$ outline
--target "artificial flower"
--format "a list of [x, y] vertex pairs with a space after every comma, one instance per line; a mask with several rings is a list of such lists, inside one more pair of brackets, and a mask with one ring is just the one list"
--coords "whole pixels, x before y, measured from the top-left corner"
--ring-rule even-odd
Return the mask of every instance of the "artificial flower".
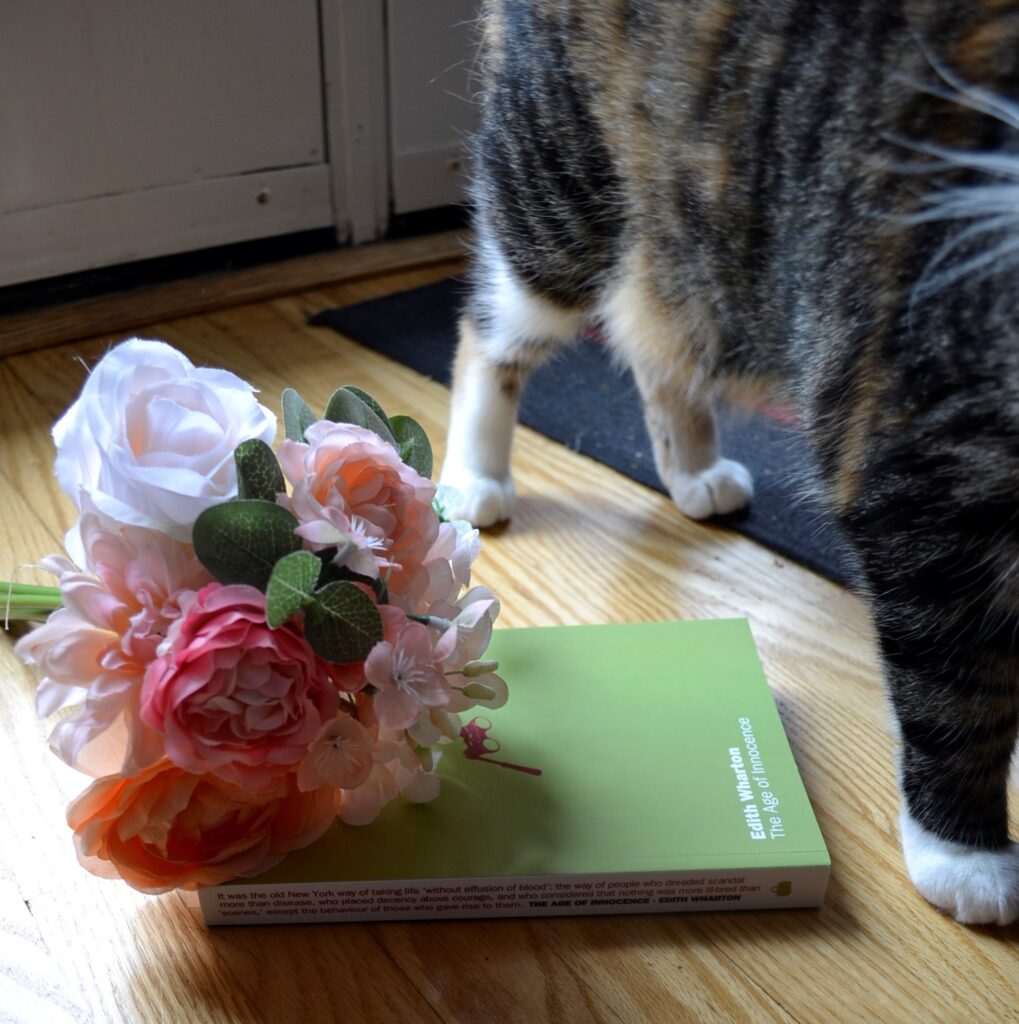
[[453, 605], [443, 608], [439, 606], [433, 614], [450, 613], [450, 624], [435, 646], [435, 656], [449, 671], [458, 670], [468, 663], [479, 659], [490, 644], [494, 622], [500, 611], [500, 605], [494, 594], [487, 587], [477, 586], [468, 591]]
[[163, 736], [167, 757], [178, 766], [196, 774], [212, 773], [256, 790], [266, 786], [300, 762], [325, 722], [336, 714], [338, 698], [327, 664], [310, 649], [295, 621], [271, 630], [266, 623], [264, 595], [253, 586], [209, 584], [202, 589], [184, 617], [173, 624], [160, 657], [147, 668], [141, 698], [141, 719]]
[[386, 579], [390, 599], [409, 608], [412, 598], [401, 599], [439, 533], [439, 519], [432, 506], [436, 486], [402, 461], [394, 448], [373, 431], [355, 425], [318, 421], [305, 429], [306, 442], [287, 440], [280, 445], [279, 457], [283, 472], [292, 485], [292, 495], [279, 498], [294, 514], [301, 524], [296, 531], [315, 550], [336, 549], [335, 564], [364, 576]]
[[434, 543], [425, 557], [420, 572], [422, 578], [412, 581], [408, 580], [408, 588], [416, 604], [428, 609], [450, 606], [465, 587], [469, 586], [471, 575], [471, 566], [480, 551], [479, 532], [475, 529], [466, 529], [465, 524], [441, 523]]
[[500, 604], [485, 587], [468, 588], [480, 545], [476, 529], [439, 518], [452, 502], [414, 468], [430, 465], [427, 442], [411, 419], [388, 421], [404, 446], [398, 451], [375, 401], [328, 403], [359, 423], [316, 422], [300, 395], [284, 396], [286, 436], [277, 456], [269, 450], [276, 418], [256, 401], [252, 387], [226, 371], [200, 369], [164, 343], [131, 339], [100, 359], [77, 401], [54, 428], [58, 480], [79, 508], [79, 519], [67, 537], [67, 554], [42, 560], [60, 585], [8, 584], [8, 617], [47, 620], [17, 642], [16, 653], [42, 671], [37, 700], [40, 714], [63, 713], [50, 741], [68, 764], [98, 778], [67, 811], [80, 861], [89, 870], [148, 892], [205, 886], [260, 872], [321, 835], [335, 817], [350, 825], [368, 825], [396, 797], [423, 803], [439, 795], [438, 764], [444, 745], [469, 736], [459, 714], [477, 705], [499, 707], [507, 687], [485, 655]]
[[[184, 355], [163, 342], [132, 338], [110, 350], [92, 370], [78, 399], [52, 429], [57, 451], [55, 471], [61, 486], [80, 510], [87, 499], [104, 515], [122, 523], [161, 530], [180, 541], [189, 541], [194, 521], [202, 510], [236, 496], [235, 447], [251, 437], [271, 444], [276, 432], [276, 416], [256, 401], [252, 387], [229, 371], [195, 367]], [[81, 550], [71, 531], [67, 548], [74, 556]]]
[[431, 637], [427, 628], [420, 623], [408, 621], [393, 642], [383, 641], [375, 645], [365, 662], [364, 671], [367, 681], [377, 689], [374, 699], [374, 707], [380, 723], [387, 728], [400, 730], [408, 728], [416, 721], [423, 708], [442, 706], [450, 700], [450, 687], [443, 673], [437, 665]]
[[[81, 571], [62, 556], [46, 559], [42, 564], [57, 576], [64, 607], [51, 614], [45, 623], [23, 636], [14, 647], [18, 657], [39, 667], [42, 676], [37, 693], [37, 707], [44, 716], [72, 706], [77, 710], [59, 722], [49, 738], [52, 748], [67, 764], [95, 774], [134, 769], [161, 757], [161, 742], [140, 719], [140, 694], [143, 677], [173, 623], [182, 616], [182, 606], [211, 578], [189, 547], [160, 532], [118, 524], [92, 511], [81, 517], [80, 530], [87, 566], [95, 575]], [[116, 725], [121, 726], [129, 742], [114, 764], [104, 748], [93, 746], [93, 741]], [[86, 754], [86, 748], [99, 755], [99, 760]]]
[[193, 889], [264, 871], [280, 861], [288, 852], [308, 845], [324, 833], [336, 815], [337, 791], [328, 785], [306, 792], [299, 790], [294, 773], [277, 779], [270, 788], [257, 794], [215, 776], [192, 774], [164, 760], [131, 777], [111, 776], [97, 780], [69, 806], [67, 816], [80, 863], [97, 876], [120, 878], [141, 892], [160, 893], [176, 888]]
[[342, 789], [355, 789], [367, 782], [373, 766], [374, 740], [368, 730], [350, 714], [342, 712], [334, 718], [326, 722], [310, 746], [298, 772], [298, 784], [307, 791], [326, 783]]

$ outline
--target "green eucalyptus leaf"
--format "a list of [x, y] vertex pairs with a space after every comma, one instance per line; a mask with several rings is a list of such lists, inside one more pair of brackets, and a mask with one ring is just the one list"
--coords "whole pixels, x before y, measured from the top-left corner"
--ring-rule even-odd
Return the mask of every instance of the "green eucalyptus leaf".
[[423, 477], [430, 479], [433, 467], [433, 458], [431, 446], [426, 433], [417, 421], [408, 416], [398, 415], [392, 418], [390, 422], [402, 461], [418, 472]]
[[290, 512], [275, 503], [261, 500], [242, 499], [212, 506], [201, 513], [195, 523], [192, 540], [195, 552], [200, 561], [219, 582], [225, 584], [248, 584], [264, 591], [278, 559], [302, 547], [301, 539], [293, 532], [299, 523]]
[[332, 396], [326, 408], [325, 419], [338, 423], [353, 424], [373, 431], [394, 447], [398, 448], [396, 441], [389, 427], [360, 397], [347, 388], [339, 388]]
[[330, 661], [341, 663], [350, 663], [364, 660], [374, 645], [383, 638], [382, 620], [374, 601], [351, 581], [331, 582], [317, 591], [313, 599], [305, 608], [304, 630], [307, 641], [320, 656]]
[[387, 426], [391, 428], [390, 419], [386, 414], [379, 403], [371, 395], [359, 388], [353, 385], [345, 385], [339, 390], [348, 391], [365, 403]]
[[278, 560], [273, 569], [266, 588], [266, 621], [271, 629], [277, 628], [299, 611], [306, 601], [311, 599], [322, 568], [320, 560], [313, 553], [301, 550], [293, 552]]
[[257, 438], [253, 438], [243, 442], [235, 448], [234, 457], [237, 469], [238, 496], [243, 499], [255, 499], [275, 502], [277, 494], [285, 492], [286, 487], [283, 475], [273, 450], [269, 445]]
[[284, 423], [284, 434], [287, 439], [300, 442], [304, 440], [305, 430], [317, 420], [314, 414], [295, 389], [287, 388], [282, 392], [281, 401]]

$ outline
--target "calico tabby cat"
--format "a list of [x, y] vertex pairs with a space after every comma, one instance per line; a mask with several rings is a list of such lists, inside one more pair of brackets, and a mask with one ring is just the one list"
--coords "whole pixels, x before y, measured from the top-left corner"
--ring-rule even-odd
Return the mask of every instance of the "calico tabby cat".
[[902, 837], [908, 871], [922, 895], [963, 922], [1009, 922], [1019, 917], [1019, 847], [1009, 843], [1005, 786], [1019, 708], [1019, 44], [1018, 0], [491, 0], [483, 18], [482, 121], [477, 137], [474, 197], [477, 248], [456, 366], [448, 455], [441, 478], [465, 494], [463, 514], [480, 526], [507, 517], [511, 509], [510, 447], [520, 390], [533, 367], [572, 340], [585, 320], [600, 320], [611, 347], [635, 372], [660, 475], [682, 512], [697, 518], [738, 509], [752, 496], [749, 473], [719, 454], [711, 402], [720, 391], [762, 385], [784, 389], [800, 409], [816, 459], [818, 486], [856, 552], [861, 587], [871, 601], [901, 737]]

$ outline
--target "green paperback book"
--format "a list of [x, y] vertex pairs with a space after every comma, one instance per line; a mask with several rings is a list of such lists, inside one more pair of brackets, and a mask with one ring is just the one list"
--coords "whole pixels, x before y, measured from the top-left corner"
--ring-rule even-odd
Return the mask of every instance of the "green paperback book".
[[491, 735], [501, 749], [490, 757], [469, 760], [461, 743], [449, 744], [441, 761], [442, 793], [428, 805], [396, 799], [367, 827], [337, 823], [321, 839], [262, 875], [202, 890], [199, 901], [208, 924], [237, 924], [665, 912], [819, 906], [831, 868], [829, 856], [798, 773], [746, 620], [713, 620], [496, 630], [487, 656], [498, 658], [510, 695], [507, 706], [491, 714]]

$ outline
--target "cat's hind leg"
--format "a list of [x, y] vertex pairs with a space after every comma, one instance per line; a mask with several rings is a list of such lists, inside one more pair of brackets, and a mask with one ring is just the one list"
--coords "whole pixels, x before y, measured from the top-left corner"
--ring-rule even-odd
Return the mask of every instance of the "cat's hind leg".
[[454, 366], [447, 449], [439, 482], [455, 489], [460, 495], [459, 516], [477, 526], [488, 526], [510, 517], [516, 497], [510, 470], [512, 440], [522, 389], [533, 369], [575, 338], [584, 320], [584, 311], [563, 306], [526, 286], [490, 242], [481, 249], [475, 262], [473, 293], [459, 326], [459, 343]]
[[703, 368], [701, 351], [713, 330], [709, 315], [691, 298], [678, 309], [669, 308], [659, 296], [639, 245], [623, 260], [617, 278], [607, 290], [600, 310], [610, 346], [631, 367], [644, 404], [645, 419], [659, 476], [680, 511], [695, 520], [744, 508], [753, 494], [752, 474], [740, 463], [721, 457], [708, 377]]

